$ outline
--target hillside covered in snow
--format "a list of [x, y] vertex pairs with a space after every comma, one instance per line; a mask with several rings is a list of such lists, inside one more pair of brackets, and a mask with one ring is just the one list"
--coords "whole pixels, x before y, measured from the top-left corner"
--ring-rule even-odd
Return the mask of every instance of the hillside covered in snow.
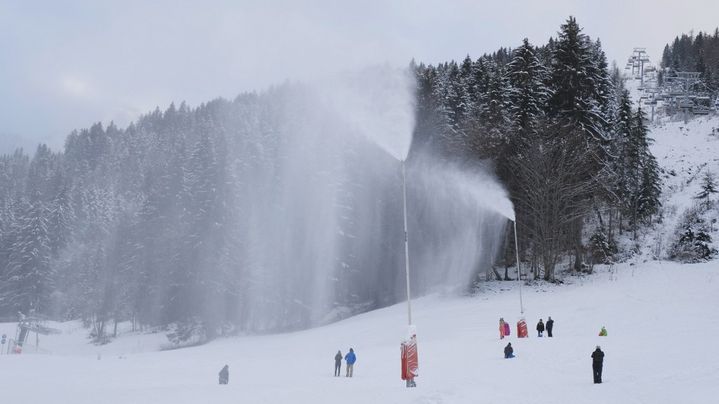
[[[90, 344], [84, 331], [65, 323], [66, 334], [41, 338], [41, 345], [52, 354], [0, 355], [0, 372], [3, 376], [3, 400], [16, 403], [58, 402], [95, 403], [99, 399], [105, 403], [237, 403], [335, 403], [494, 403], [501, 402], [524, 403], [706, 403], [719, 394], [717, 357], [719, 348], [710, 338], [719, 331], [719, 316], [715, 310], [719, 291], [719, 273], [715, 263], [684, 265], [664, 261], [633, 265], [624, 264], [599, 270], [592, 276], [572, 277], [566, 285], [536, 284], [523, 290], [526, 317], [531, 337], [517, 340], [514, 324], [520, 318], [517, 283], [489, 282], [481, 294], [474, 297], [431, 296], [415, 301], [415, 322], [418, 327], [420, 376], [415, 389], [407, 389], [400, 379], [399, 344], [406, 332], [405, 308], [402, 304], [363, 314], [331, 325], [288, 334], [227, 338], [199, 347], [168, 351], [156, 351], [164, 343], [162, 334], [128, 334], [103, 347]], [[358, 357], [353, 379], [332, 377], [333, 357], [337, 350], [347, 351], [352, 346]], [[590, 353], [599, 344], [606, 353], [603, 384], [592, 385]], [[539, 318], [555, 320], [554, 338], [537, 338], [533, 328]], [[512, 323], [512, 335], [503, 341], [498, 338], [497, 321], [500, 315]], [[230, 385], [217, 385], [217, 374], [224, 363], [230, 366]], [[514, 346], [516, 359], [503, 360], [502, 349], [508, 341]], [[2, 332], [12, 334], [14, 324], [2, 324]], [[603, 325], [609, 330], [607, 338], [596, 335]]]

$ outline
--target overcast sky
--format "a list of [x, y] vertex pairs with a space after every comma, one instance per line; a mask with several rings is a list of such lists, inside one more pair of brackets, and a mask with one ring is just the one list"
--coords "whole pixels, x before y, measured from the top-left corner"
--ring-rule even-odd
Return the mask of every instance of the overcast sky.
[[259, 90], [288, 79], [317, 79], [328, 73], [384, 62], [404, 67], [411, 58], [430, 63], [484, 54], [502, 46], [516, 47], [525, 36], [537, 44], [546, 42], [570, 14], [575, 16], [587, 34], [602, 41], [609, 58], [623, 65], [635, 45], [647, 47], [653, 60], [657, 60], [665, 43], [684, 31], [713, 31], [719, 24], [719, 0], [599, 0], [580, 1], [558, 0], [464, 0], [393, 1], [385, 0], [332, 1], [212, 0], [198, 1], [104, 0], [0, 0], [0, 153], [21, 146], [33, 149], [38, 142], [45, 142], [57, 149], [71, 130], [86, 127], [97, 121], [114, 121], [123, 127], [143, 112], [184, 100], [193, 106], [219, 96], [231, 98], [243, 91]]

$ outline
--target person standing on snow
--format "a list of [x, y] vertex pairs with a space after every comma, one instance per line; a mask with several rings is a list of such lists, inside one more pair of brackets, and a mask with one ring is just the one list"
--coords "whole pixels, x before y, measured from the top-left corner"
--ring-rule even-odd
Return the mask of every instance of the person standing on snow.
[[508, 344], [504, 349], [504, 351], [505, 359], [510, 358], [514, 358], [513, 349], [510, 342]]
[[607, 336], [608, 334], [606, 329], [603, 325], [600, 331], [599, 336]]
[[595, 350], [591, 356], [593, 360], [592, 369], [593, 367], [593, 376], [595, 384], [602, 384], [602, 375], [603, 361], [605, 354], [601, 349], [599, 345], [597, 345]]
[[334, 358], [335, 360], [335, 369], [334, 374], [335, 378], [340, 376], [342, 357], [343, 358], [342, 354], [340, 350], [338, 350], [338, 351]]
[[546, 324], [546, 329], [548, 336], [548, 337], [552, 337], [553, 324], [554, 322], [551, 317], [550, 315]]
[[545, 328], [545, 326], [542, 320], [543, 319], [540, 319], [536, 327], [536, 329], [538, 332], [538, 337], [542, 337], [542, 333], [544, 332]]
[[503, 318], [500, 318], [499, 321], [499, 327], [500, 339], [503, 339], [505, 335], [505, 322]]
[[346, 373], [346, 377], [352, 377], [353, 375], [353, 366], [356, 361], [356, 356], [352, 348], [350, 348], [348, 354], [345, 355], [346, 366], [347, 370]]
[[228, 384], [229, 380], [229, 370], [228, 365], [225, 365], [221, 370], [219, 373], [219, 384]]

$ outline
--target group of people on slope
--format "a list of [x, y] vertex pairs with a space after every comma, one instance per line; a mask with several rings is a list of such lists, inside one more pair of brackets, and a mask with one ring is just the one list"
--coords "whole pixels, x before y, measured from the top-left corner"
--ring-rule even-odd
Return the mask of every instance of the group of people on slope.
[[[348, 353], [344, 357], [346, 364], [346, 377], [353, 377], [353, 366], [356, 361], [356, 356], [354, 352], [353, 348], [350, 348]], [[341, 367], [343, 356], [340, 350], [338, 350], [334, 358], [335, 360], [335, 369], [334, 376], [339, 378], [341, 371]]]
[[[538, 333], [538, 337], [542, 337], [545, 330], [547, 331], [547, 337], [553, 337], [552, 331], [553, 331], [554, 320], [549, 316], [545, 326], [545, 324], [541, 318], [537, 324], [536, 329]], [[499, 323], [499, 327], [500, 339], [510, 335], [510, 327], [509, 323], [505, 322], [503, 318], [500, 318]]]
[[[353, 377], [353, 366], [356, 361], [356, 356], [354, 352], [353, 348], [350, 348], [348, 353], [344, 357], [339, 349], [335, 357], [335, 369], [334, 376], [338, 377], [340, 376], [342, 359], [346, 360], [346, 377]], [[229, 383], [229, 366], [225, 364], [219, 373], [219, 384], [224, 384], [225, 385]]]
[[[591, 353], [594, 384], [602, 383], [603, 360], [605, 355], [598, 344], [592, 354]], [[538, 333], [538, 337], [542, 337], [546, 329], [548, 337], [552, 337], [553, 326], [554, 322], [550, 315], [546, 324], [540, 319], [536, 327]], [[506, 359], [515, 358], [514, 350], [510, 341], [504, 348], [504, 358]], [[508, 323], [504, 322], [503, 318], [500, 318], [500, 339], [504, 338], [505, 335], [509, 335], [507, 328], [508, 328]], [[599, 336], [607, 336], [608, 334], [606, 328], [602, 326]]]
[[[339, 377], [341, 373], [341, 366], [343, 358], [346, 363], [346, 377], [353, 377], [353, 368], [357, 358], [353, 348], [350, 348], [348, 353], [344, 357], [339, 349], [335, 356], [335, 365], [334, 376]], [[595, 351], [592, 354], [594, 383], [602, 383], [601, 376], [602, 378], [603, 360], [605, 355], [598, 344]], [[552, 332], [554, 321], [549, 316], [546, 326], [541, 318], [537, 325], [538, 337], [542, 337], [542, 334], [546, 329], [548, 337], [552, 337]], [[229, 380], [229, 368], [226, 364], [219, 373], [219, 384], [228, 384]], [[510, 325], [500, 318], [500, 338], [504, 338], [505, 335], [509, 335], [508, 329]], [[513, 348], [510, 341], [504, 348], [504, 357], [508, 359], [515, 357]], [[607, 336], [606, 328], [603, 326], [599, 334], [601, 336]]]
[[552, 320], [551, 316], [549, 316], [545, 328], [545, 324], [544, 324], [542, 319], [540, 319], [536, 327], [536, 329], [538, 333], [538, 337], [543, 337], [543, 333], [546, 329], [548, 338], [549, 337], [553, 337], [552, 332], [553, 328], [554, 320]]

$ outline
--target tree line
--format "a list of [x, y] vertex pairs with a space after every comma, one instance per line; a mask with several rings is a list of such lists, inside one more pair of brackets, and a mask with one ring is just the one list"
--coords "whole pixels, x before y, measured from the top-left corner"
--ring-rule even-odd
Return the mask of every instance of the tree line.
[[[19, 312], [59, 319], [84, 319], [98, 342], [114, 334], [117, 321], [131, 321], [139, 327], [183, 323], [196, 324], [208, 338], [239, 330], [266, 331], [302, 327], [317, 321], [310, 309], [312, 265], [322, 258], [296, 238], [312, 237], [311, 212], [323, 213], [312, 195], [287, 190], [323, 186], [333, 192], [320, 202], [347, 210], [340, 220], [316, 231], [342, 232], [334, 248], [326, 245], [331, 277], [320, 281], [332, 283], [328, 310], [355, 312], [389, 304], [395, 301], [395, 273], [385, 268], [401, 266], [401, 216], [389, 214], [401, 209], [401, 194], [387, 189], [399, 180], [399, 174], [386, 180], [377, 179], [383, 168], [395, 162], [368, 142], [345, 142], [343, 155], [332, 157], [333, 166], [322, 168], [344, 172], [345, 176], [329, 177], [322, 171], [300, 171], [294, 184], [286, 181], [287, 162], [302, 139], [293, 129], [301, 126], [306, 115], [288, 116], [307, 93], [300, 86], [286, 85], [261, 94], [245, 93], [230, 101], [218, 99], [193, 109], [183, 104], [145, 114], [127, 128], [98, 124], [69, 134], [62, 153], [41, 144], [31, 158], [21, 150], [0, 157], [0, 316], [13, 319]], [[358, 245], [352, 237], [363, 229], [379, 235]], [[359, 158], [373, 155], [373, 167], [367, 167]], [[360, 220], [371, 207], [373, 217], [386, 219]], [[284, 231], [294, 225], [296, 232]]]
[[[570, 17], [561, 27], [557, 37], [540, 46], [531, 45], [526, 38], [515, 50], [502, 49], [474, 60], [468, 56], [461, 62], [452, 61], [433, 65], [411, 63], [417, 78], [418, 119], [413, 148], [431, 148], [451, 159], [492, 161], [499, 176], [507, 187], [515, 206], [522, 259], [529, 263], [536, 277], [554, 280], [556, 268], [561, 258], [572, 255], [572, 268], [577, 271], [585, 269], [587, 263], [608, 262], [616, 251], [615, 234], [630, 230], [636, 240], [638, 227], [650, 222], [660, 210], [660, 171], [656, 161], [649, 149], [650, 140], [645, 113], [633, 106], [619, 70], [609, 66], [599, 40], [593, 40], [584, 33], [574, 18]], [[504, 261], [508, 266], [514, 254], [508, 241]], [[591, 220], [596, 223], [588, 234], [585, 224]]]
[[[99, 124], [69, 134], [62, 153], [40, 145], [31, 158], [22, 151], [0, 157], [0, 317], [13, 318], [19, 313], [84, 320], [98, 343], [115, 334], [117, 321], [131, 321], [138, 327], [175, 325], [170, 338], [178, 343], [189, 338], [196, 342], [239, 331], [264, 332], [303, 328], [395, 303], [404, 296], [402, 177], [399, 162], [369, 140], [357, 135], [335, 136], [347, 127], [302, 84], [286, 84], [258, 94], [242, 94], [232, 101], [218, 99], [191, 109], [185, 103], [148, 113], [126, 128]], [[475, 220], [480, 228], [503, 225], [500, 216], [483, 217], [480, 209], [450, 200], [437, 177], [417, 173], [440, 169], [416, 152], [407, 163], [410, 237], [413, 254], [413, 291], [418, 293], [444, 281], [463, 262], [480, 271], [493, 254], [479, 255], [480, 246], [462, 230]], [[447, 257], [446, 245], [468, 246], [455, 257]]]
[[666, 44], [663, 50], [661, 62], [661, 67], [668, 70], [668, 74], [670, 75], [678, 71], [695, 71], [700, 73], [700, 76], [709, 89], [713, 92], [719, 91], [719, 27], [712, 33], [706, 33], [701, 31], [694, 35], [693, 33], [680, 35], [676, 37], [671, 44]]

